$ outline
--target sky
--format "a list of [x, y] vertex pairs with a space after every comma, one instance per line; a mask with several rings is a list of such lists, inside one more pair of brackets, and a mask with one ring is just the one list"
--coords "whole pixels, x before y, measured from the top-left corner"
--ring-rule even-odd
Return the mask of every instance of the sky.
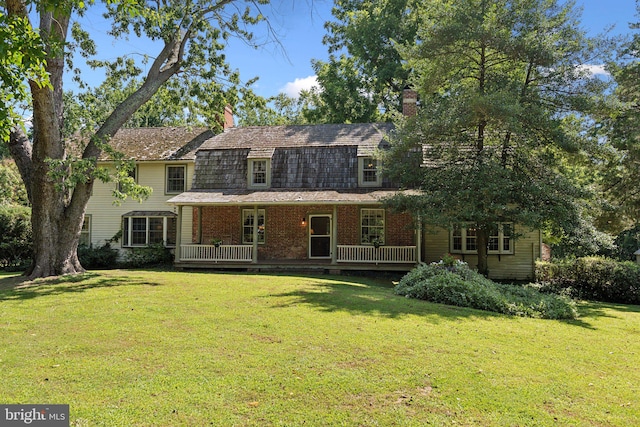
[[[311, 62], [313, 59], [326, 60], [328, 56], [327, 47], [322, 44], [322, 39], [325, 34], [324, 23], [332, 18], [331, 12], [332, 0], [272, 0], [272, 5], [265, 6], [264, 12], [268, 15], [270, 24], [277, 34], [280, 45], [272, 42], [256, 49], [251, 48], [244, 43], [232, 40], [226, 51], [227, 60], [234, 69], [238, 69], [242, 80], [247, 81], [257, 76], [258, 80], [252, 87], [257, 94], [265, 97], [274, 96], [282, 92], [294, 97], [302, 89], [307, 89], [313, 85], [315, 78]], [[636, 15], [635, 0], [576, 0], [577, 6], [582, 7], [582, 27], [591, 35], [595, 35], [614, 25], [612, 34], [629, 33], [628, 23], [640, 20]], [[133, 41], [119, 41], [116, 45], [110, 41], [103, 43], [101, 39], [109, 28], [99, 12], [90, 12], [83, 18], [82, 25], [98, 42], [98, 57], [114, 57], [126, 52], [140, 52], [144, 49]], [[93, 78], [87, 70], [87, 79], [91, 83]], [[100, 76], [95, 76], [96, 84], [100, 83]]]

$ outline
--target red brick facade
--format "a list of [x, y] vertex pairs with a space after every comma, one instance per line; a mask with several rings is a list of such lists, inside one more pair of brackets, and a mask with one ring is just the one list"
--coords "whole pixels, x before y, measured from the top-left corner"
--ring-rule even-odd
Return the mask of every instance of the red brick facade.
[[[321, 205], [286, 205], [276, 206], [257, 207], [265, 210], [265, 242], [258, 247], [258, 258], [262, 260], [285, 260], [290, 259], [303, 260], [309, 258], [309, 218], [313, 215], [329, 215], [333, 218], [334, 210], [333, 206]], [[208, 244], [214, 239], [221, 239], [224, 244], [242, 244], [242, 206], [214, 206], [202, 207], [202, 227], [200, 240], [198, 209], [194, 207], [193, 241], [197, 243]], [[361, 229], [360, 224], [360, 211], [362, 207], [353, 205], [340, 205], [336, 207], [337, 223], [337, 245], [359, 245]], [[408, 246], [415, 245], [415, 232], [412, 226], [412, 220], [410, 214], [397, 214], [385, 211], [385, 244], [389, 246]]]

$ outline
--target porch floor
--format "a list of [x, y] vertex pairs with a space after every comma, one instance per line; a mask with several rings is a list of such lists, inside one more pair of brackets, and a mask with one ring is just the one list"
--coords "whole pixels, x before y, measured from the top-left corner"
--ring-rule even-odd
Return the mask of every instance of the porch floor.
[[260, 260], [256, 263], [219, 261], [221, 262], [209, 261], [178, 261], [174, 263], [175, 267], [182, 269], [236, 270], [242, 271], [263, 272], [305, 272], [339, 274], [343, 271], [384, 272], [382, 271], [397, 272], [405, 272], [409, 271], [415, 267], [416, 263], [353, 263], [343, 262], [332, 264], [330, 260]]

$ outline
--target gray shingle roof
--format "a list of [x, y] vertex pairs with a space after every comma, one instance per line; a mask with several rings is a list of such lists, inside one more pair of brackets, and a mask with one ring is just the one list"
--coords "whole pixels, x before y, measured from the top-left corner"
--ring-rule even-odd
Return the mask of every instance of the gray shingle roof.
[[393, 125], [389, 123], [367, 123], [365, 124], [331, 124], [309, 125], [259, 126], [240, 127], [228, 129], [224, 132], [206, 141], [200, 148], [202, 150], [251, 148], [255, 150], [260, 149], [277, 148], [346, 146], [365, 146], [370, 147], [370, 152], [384, 144], [384, 136], [393, 129]]
[[[214, 136], [213, 132], [207, 128], [199, 127], [161, 127], [157, 128], [121, 128], [112, 138], [109, 144], [117, 150], [124, 153], [125, 157], [134, 159], [138, 161], [171, 160], [194, 160], [196, 151], [204, 141]], [[105, 155], [102, 160], [107, 160]]]

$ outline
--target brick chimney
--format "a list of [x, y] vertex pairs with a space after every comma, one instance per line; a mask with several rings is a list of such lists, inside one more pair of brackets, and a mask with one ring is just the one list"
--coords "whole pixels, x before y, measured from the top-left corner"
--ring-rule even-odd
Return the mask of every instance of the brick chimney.
[[403, 90], [402, 107], [402, 111], [404, 116], [409, 117], [415, 116], [417, 113], [417, 102], [418, 96], [416, 91], [408, 87]]
[[224, 121], [223, 128], [224, 130], [235, 127], [234, 126], [234, 124], [233, 111], [231, 106], [227, 104], [225, 107], [224, 112]]

